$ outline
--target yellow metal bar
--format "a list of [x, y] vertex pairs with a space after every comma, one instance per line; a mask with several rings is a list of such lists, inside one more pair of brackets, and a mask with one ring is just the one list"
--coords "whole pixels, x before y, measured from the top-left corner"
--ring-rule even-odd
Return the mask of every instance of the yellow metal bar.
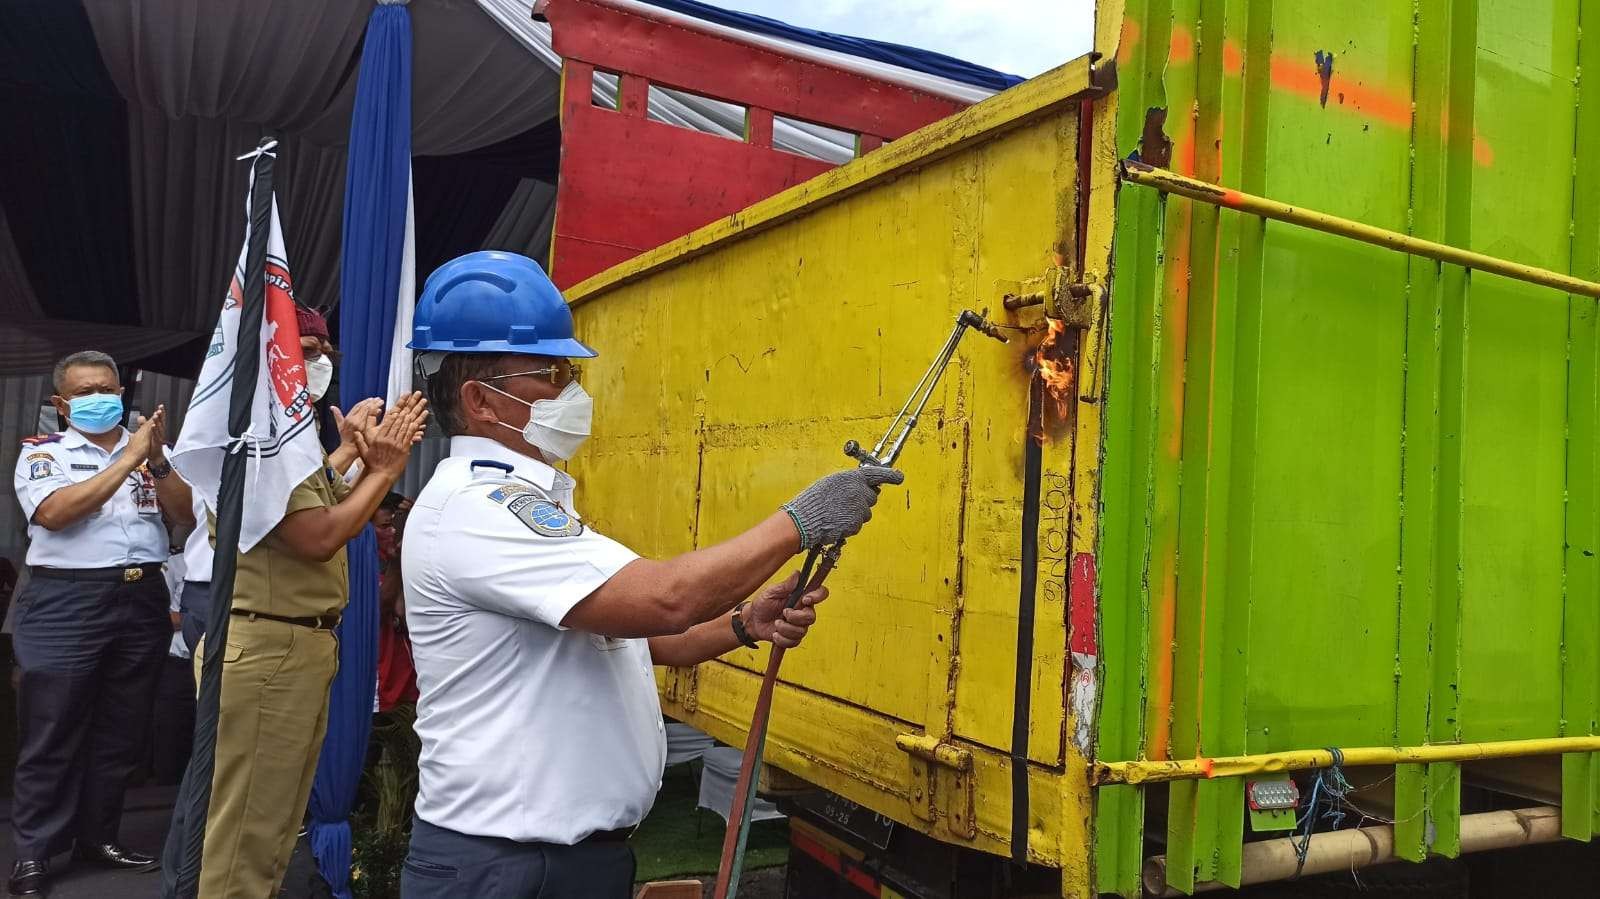
[[1600, 283], [1451, 246], [1249, 194], [1132, 161], [1123, 161], [1122, 180], [1197, 201], [1356, 240], [1384, 248], [1556, 289], [1566, 293], [1600, 298]]
[[1096, 785], [1117, 784], [1139, 784], [1194, 779], [1208, 779], [1324, 768], [1334, 766], [1336, 751], [1341, 757], [1340, 764], [1354, 767], [1418, 763], [1451, 762], [1600, 751], [1600, 735], [1508, 741], [1426, 745], [1411, 747], [1371, 747], [1344, 749], [1295, 750], [1277, 753], [1164, 761], [1095, 762], [1093, 780]]

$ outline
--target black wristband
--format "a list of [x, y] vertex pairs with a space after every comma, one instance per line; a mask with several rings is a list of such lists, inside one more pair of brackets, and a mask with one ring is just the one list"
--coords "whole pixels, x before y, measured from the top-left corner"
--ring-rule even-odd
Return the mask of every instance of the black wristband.
[[172, 473], [172, 466], [169, 462], [164, 461], [158, 464], [146, 462], [146, 468], [155, 480], [159, 480], [164, 479]]
[[746, 647], [754, 649], [759, 648], [759, 643], [750, 636], [742, 620], [742, 613], [749, 604], [749, 600], [745, 600], [735, 607], [731, 620], [732, 630], [737, 640]]

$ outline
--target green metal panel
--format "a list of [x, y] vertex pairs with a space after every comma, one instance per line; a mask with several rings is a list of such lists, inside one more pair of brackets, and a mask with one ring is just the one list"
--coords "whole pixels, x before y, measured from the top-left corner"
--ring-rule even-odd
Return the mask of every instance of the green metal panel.
[[[1118, 203], [1106, 425], [1102, 531], [1104, 694], [1097, 755], [1102, 759], [1187, 757], [1321, 748], [1594, 734], [1600, 711], [1600, 449], [1600, 343], [1593, 301], [1124, 185]], [[1600, 23], [1600, 2], [1549, 0], [1329, 4], [1287, 0], [1145, 0], [1128, 3], [1119, 49], [1118, 153], [1231, 187], [1483, 253], [1595, 279], [1600, 272], [1600, 102], [1579, 92], [1580, 58], [1600, 70], [1600, 41], [1579, 44], [1581, 22]], [[1169, 883], [1238, 882], [1243, 784], [1221, 781], [1172, 785], [1165, 834]], [[1408, 858], [1459, 852], [1459, 765], [1401, 766], [1394, 780], [1399, 851]], [[1102, 792], [1097, 823], [1098, 887], [1131, 896], [1136, 886], [1143, 798], [1135, 787]], [[1585, 755], [1564, 760], [1567, 834], [1588, 839], [1600, 824], [1600, 761]]]

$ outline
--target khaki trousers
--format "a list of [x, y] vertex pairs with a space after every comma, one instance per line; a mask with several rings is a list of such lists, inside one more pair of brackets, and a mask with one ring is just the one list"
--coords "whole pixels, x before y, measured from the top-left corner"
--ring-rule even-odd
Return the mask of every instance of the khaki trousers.
[[[235, 616], [230, 621], [222, 684], [213, 785], [205, 834], [199, 894], [207, 899], [260, 899], [276, 895], [287, 868], [307, 806], [327, 721], [329, 689], [337, 668], [337, 642], [331, 631], [312, 629], [269, 620]], [[206, 646], [203, 641], [195, 657], [197, 682]]]

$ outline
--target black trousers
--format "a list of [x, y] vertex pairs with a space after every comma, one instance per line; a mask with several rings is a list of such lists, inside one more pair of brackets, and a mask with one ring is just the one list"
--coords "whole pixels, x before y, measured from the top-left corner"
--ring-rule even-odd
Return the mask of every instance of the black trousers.
[[151, 751], [150, 767], [153, 783], [160, 785], [176, 785], [180, 783], [191, 754], [196, 712], [196, 689], [192, 659], [175, 657], [169, 654], [162, 658], [153, 709], [149, 743]]
[[20, 675], [18, 690], [18, 759], [15, 773], [12, 823], [18, 859], [44, 859], [68, 849], [74, 840], [88, 846], [117, 841], [126, 784], [139, 763], [152, 708], [153, 693], [171, 635], [167, 590], [162, 577], [147, 577], [134, 583], [73, 581], [42, 576], [36, 571], [19, 599], [13, 644]]
[[543, 843], [521, 843], [506, 839], [466, 835], [415, 818], [410, 846], [402, 874], [401, 899], [454, 899], [458, 897], [481, 897], [497, 899], [628, 899], [632, 894], [636, 860], [626, 842], [587, 842], [572, 846]]

